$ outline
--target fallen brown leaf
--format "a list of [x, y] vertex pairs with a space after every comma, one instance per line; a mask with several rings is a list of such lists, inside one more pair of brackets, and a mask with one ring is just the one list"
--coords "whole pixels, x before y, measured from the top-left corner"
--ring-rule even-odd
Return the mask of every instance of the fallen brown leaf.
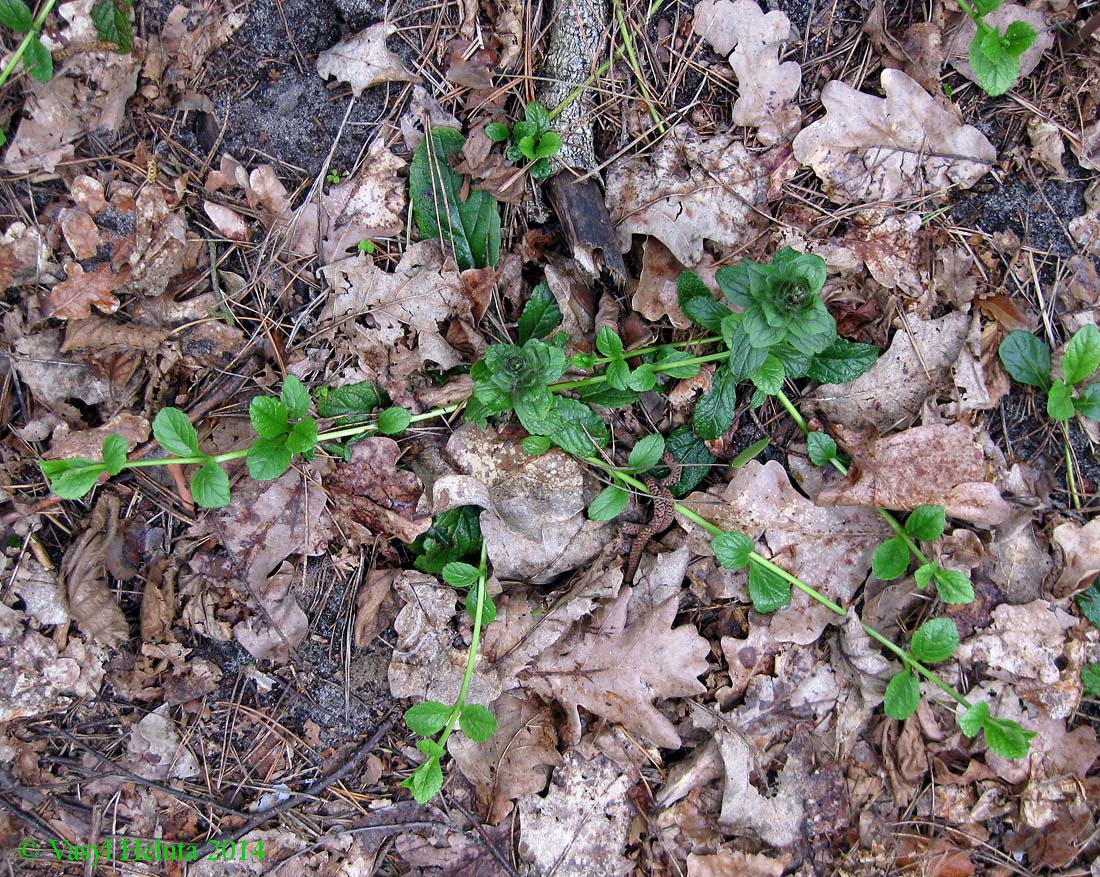
[[123, 273], [115, 274], [108, 263], [99, 264], [91, 273], [86, 273], [78, 262], [68, 262], [65, 267], [67, 279], [50, 290], [47, 306], [47, 314], [58, 319], [82, 319], [90, 317], [92, 305], [103, 313], [112, 314], [118, 310], [120, 302], [112, 293], [129, 280], [129, 268], [124, 268]]
[[385, 38], [396, 31], [396, 27], [381, 21], [340, 42], [319, 54], [316, 65], [318, 73], [326, 79], [331, 77], [349, 84], [356, 98], [366, 89], [378, 84], [395, 81], [420, 82], [419, 77], [407, 70], [399, 57], [388, 49]]
[[121, 537], [118, 532], [120, 503], [117, 497], [107, 493], [100, 496], [93, 509], [88, 527], [70, 545], [60, 566], [60, 578], [67, 603], [73, 620], [80, 630], [93, 639], [109, 647], [115, 647], [129, 639], [129, 627], [120, 607], [107, 582], [107, 553], [112, 543]]
[[1083, 526], [1070, 523], [1064, 523], [1055, 528], [1052, 535], [1052, 543], [1062, 550], [1063, 566], [1053, 587], [1054, 596], [1064, 598], [1086, 588], [1100, 571], [1100, 518], [1095, 518]]

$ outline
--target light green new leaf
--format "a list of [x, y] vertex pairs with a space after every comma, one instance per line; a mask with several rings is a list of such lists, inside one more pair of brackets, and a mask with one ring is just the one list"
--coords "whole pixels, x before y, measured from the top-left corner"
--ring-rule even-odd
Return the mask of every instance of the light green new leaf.
[[302, 382], [296, 377], [292, 375], [288, 375], [283, 384], [280, 398], [291, 418], [298, 419], [306, 416], [309, 412], [310, 400], [309, 392]]
[[725, 569], [742, 569], [749, 565], [754, 546], [753, 540], [743, 534], [736, 532], [723, 532], [713, 537], [711, 541], [711, 547], [719, 564]]
[[609, 485], [591, 503], [588, 510], [589, 519], [597, 521], [605, 521], [614, 519], [624, 511], [629, 501], [629, 493], [621, 487], [614, 485]]
[[227, 475], [214, 459], [208, 459], [202, 466], [195, 470], [191, 477], [191, 489], [194, 500], [200, 506], [204, 508], [223, 508], [231, 502], [230, 483]]
[[954, 621], [948, 618], [934, 618], [924, 622], [914, 633], [909, 647], [913, 658], [922, 663], [936, 663], [947, 659], [953, 654], [959, 643], [958, 629]]
[[872, 572], [875, 577], [883, 581], [891, 581], [904, 575], [908, 568], [910, 560], [910, 554], [909, 549], [904, 540], [899, 537], [894, 537], [882, 543], [875, 551], [872, 558]]
[[460, 713], [459, 724], [464, 734], [474, 742], [481, 743], [490, 739], [497, 730], [497, 721], [493, 713], [485, 706], [478, 704], [466, 704]]
[[406, 710], [404, 717], [406, 724], [412, 732], [422, 737], [430, 737], [439, 732], [446, 724], [450, 716], [452, 707], [436, 701], [424, 701]]
[[287, 448], [282, 437], [274, 438], [258, 438], [248, 450], [246, 457], [246, 462], [250, 475], [258, 481], [272, 480], [279, 477], [287, 471], [291, 462], [292, 454]]
[[316, 447], [318, 433], [316, 420], [311, 417], [306, 417], [294, 425], [289, 433], [285, 438], [286, 449], [292, 453], [306, 453]]
[[410, 789], [415, 800], [420, 804], [426, 804], [441, 790], [443, 783], [442, 771], [438, 757], [430, 757], [416, 769], [412, 775], [400, 784], [404, 787]]
[[949, 605], [960, 605], [969, 603], [974, 600], [974, 591], [971, 583], [967, 576], [958, 571], [937, 568], [933, 574], [937, 591], [941, 599]]
[[770, 570], [755, 563], [750, 563], [748, 581], [750, 598], [756, 611], [765, 614], [779, 610], [790, 602], [790, 584], [784, 579]]
[[644, 471], [656, 466], [660, 461], [665, 449], [665, 439], [658, 433], [646, 436], [639, 441], [630, 452], [628, 459], [628, 465], [636, 470]]
[[0, 0], [0, 23], [17, 33], [25, 33], [30, 30], [33, 24], [33, 16], [29, 7], [21, 0]]
[[257, 396], [252, 399], [249, 406], [249, 414], [252, 427], [258, 435], [264, 438], [277, 438], [282, 436], [289, 430], [289, 413], [286, 405], [278, 399], [267, 396]]
[[77, 499], [84, 496], [95, 486], [100, 474], [107, 471], [106, 466], [102, 463], [81, 458], [71, 458], [62, 460], [42, 460], [39, 465], [53, 493], [63, 499]]
[[1100, 368], [1100, 333], [1094, 325], [1088, 324], [1077, 331], [1067, 346], [1063, 362], [1064, 381], [1071, 385], [1085, 380]]
[[185, 413], [179, 409], [170, 407], [161, 410], [154, 419], [153, 430], [155, 440], [169, 453], [180, 457], [196, 456], [200, 454], [197, 432]]
[[890, 718], [903, 720], [914, 714], [920, 702], [920, 692], [919, 681], [909, 669], [904, 669], [892, 677], [886, 688], [884, 699], [884, 710]]
[[922, 505], [912, 511], [906, 521], [904, 529], [908, 535], [917, 540], [926, 541], [932, 541], [937, 539], [943, 534], [946, 523], [944, 507], [936, 505]]
[[988, 717], [983, 724], [985, 740], [991, 751], [1003, 758], [1010, 759], [1019, 759], [1025, 757], [1030, 749], [1030, 740], [1036, 736], [1036, 732], [1026, 730], [1014, 721]]
[[127, 447], [125, 439], [121, 436], [116, 434], [111, 434], [104, 438], [102, 445], [102, 458], [108, 472], [112, 476], [120, 473], [127, 462]]
[[809, 458], [814, 465], [821, 466], [827, 465], [836, 457], [838, 449], [835, 440], [825, 433], [817, 431], [807, 434], [807, 446]]
[[444, 581], [452, 587], [461, 588], [469, 587], [478, 581], [481, 574], [479, 568], [464, 562], [453, 561], [448, 563], [443, 567], [442, 574]]
[[1066, 421], [1072, 418], [1075, 412], [1071, 389], [1063, 380], [1059, 379], [1054, 381], [1048, 391], [1047, 406], [1047, 413], [1053, 420]]
[[407, 409], [397, 406], [393, 406], [382, 411], [378, 416], [377, 423], [378, 431], [383, 435], [395, 435], [404, 432], [409, 426], [411, 422], [411, 414]]

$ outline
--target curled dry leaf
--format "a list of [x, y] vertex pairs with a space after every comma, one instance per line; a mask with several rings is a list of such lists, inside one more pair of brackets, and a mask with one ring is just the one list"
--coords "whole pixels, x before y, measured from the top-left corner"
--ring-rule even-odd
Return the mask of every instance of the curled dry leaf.
[[489, 824], [497, 824], [512, 812], [513, 802], [526, 796], [541, 793], [546, 786], [552, 769], [563, 762], [556, 748], [558, 737], [552, 709], [516, 691], [503, 693], [491, 706], [498, 723], [496, 734], [485, 743], [475, 743], [462, 735], [454, 735], [449, 739], [448, 748], [458, 767], [474, 787], [478, 810]]
[[848, 384], [827, 384], [819, 386], [815, 392], [817, 410], [829, 420], [855, 429], [870, 425], [884, 432], [916, 416], [926, 398], [951, 383], [951, 368], [955, 365], [967, 337], [970, 318], [963, 313], [953, 312], [937, 320], [921, 321], [910, 318], [907, 322], [908, 331], [897, 331], [888, 350], [883, 353], [868, 372]]
[[885, 69], [880, 76], [886, 98], [879, 98], [857, 91], [839, 80], [830, 81], [822, 90], [821, 100], [826, 110], [825, 118], [804, 128], [793, 140], [794, 155], [800, 163], [812, 167], [832, 200], [840, 204], [893, 200], [905, 197], [925, 197], [952, 187], [970, 187], [989, 170], [996, 158], [996, 150], [976, 128], [962, 125], [953, 114], [940, 107], [916, 82], [898, 70]]
[[174, 779], [187, 779], [197, 776], [200, 772], [197, 759], [184, 744], [174, 722], [168, 715], [168, 705], [164, 704], [141, 719], [132, 729], [128, 744], [128, 755], [131, 769], [146, 780], [159, 781]]
[[[405, 603], [394, 623], [396, 638], [393, 654], [388, 670], [388, 678], [391, 694], [398, 699], [408, 697], [454, 703], [460, 689], [466, 657], [466, 649], [454, 647], [452, 623], [456, 611], [457, 591], [426, 574], [404, 569], [394, 581], [394, 591]], [[482, 675], [476, 664], [469, 698], [474, 702], [491, 702], [492, 698], [483, 698], [479, 689]], [[485, 663], [479, 654], [478, 664]]]
[[88, 527], [71, 543], [60, 566], [60, 579], [73, 621], [86, 635], [108, 647], [118, 646], [129, 638], [128, 624], [107, 582], [107, 556], [115, 541], [123, 537], [118, 533], [120, 500], [111, 494], [103, 494], [93, 509]]
[[768, 191], [768, 168], [729, 133], [703, 140], [690, 125], [678, 125], [659, 143], [650, 159], [631, 157], [616, 162], [608, 172], [606, 199], [623, 253], [630, 249], [633, 234], [650, 234], [660, 239], [679, 262], [691, 268], [703, 260], [703, 240], [710, 240], [729, 248], [739, 245], [754, 236], [753, 210], [765, 202]]
[[838, 429], [840, 443], [853, 460], [849, 478], [840, 484], [826, 487], [818, 494], [817, 502], [824, 505], [860, 505], [899, 510], [911, 510], [923, 504], [944, 505], [948, 517], [993, 527], [1009, 519], [1015, 510], [1002, 498], [997, 486], [986, 478], [995, 466], [985, 456], [981, 439], [970, 426], [962, 422], [949, 425], [918, 426], [887, 437], [862, 436]]
[[408, 544], [431, 527], [431, 516], [416, 514], [416, 507], [423, 491], [420, 479], [411, 472], [397, 469], [397, 461], [401, 451], [396, 441], [384, 437], [371, 437], [353, 445], [350, 462], [337, 464], [334, 472], [324, 479], [324, 486], [329, 492], [335, 508], [366, 528], [375, 536], [395, 537]]
[[633, 872], [633, 863], [623, 855], [633, 811], [628, 794], [633, 784], [613, 761], [600, 753], [588, 762], [576, 750], [566, 753], [563, 764], [555, 770], [550, 790], [544, 798], [531, 794], [520, 799], [520, 853], [542, 873], [552, 873], [557, 877], [589, 877], [595, 873], [605, 877], [624, 877]]
[[396, 81], [419, 82], [419, 77], [407, 70], [399, 57], [388, 49], [385, 38], [396, 31], [396, 27], [381, 21], [340, 42], [319, 54], [316, 65], [318, 73], [325, 79], [332, 77], [349, 84], [356, 98], [366, 89], [382, 83]]
[[679, 306], [677, 292], [677, 281], [683, 267], [663, 244], [655, 237], [647, 237], [643, 245], [642, 267], [637, 287], [631, 301], [631, 307], [647, 319], [655, 322], [667, 316], [674, 328], [685, 329], [691, 325], [690, 320], [684, 315]]
[[673, 629], [679, 597], [673, 597], [639, 617], [633, 624], [627, 624], [627, 610], [634, 590], [624, 587], [617, 598], [591, 626], [586, 625], [541, 654], [534, 664], [520, 675], [524, 685], [542, 696], [561, 702], [568, 718], [570, 742], [576, 746], [582, 735], [578, 706], [612, 721], [664, 748], [679, 748], [681, 741], [675, 727], [654, 705], [654, 700], [702, 694], [706, 689], [697, 677], [707, 671], [708, 642], [689, 623]]
[[[982, 17], [986, 24], [1003, 32], [1013, 22], [1024, 22], [1033, 28], [1037, 35], [1030, 47], [1019, 56], [1019, 79], [1027, 77], [1039, 63], [1043, 54], [1053, 46], [1054, 40], [1052, 29], [1048, 27], [1045, 13], [1040, 8], [1031, 8], [1013, 3], [1005, 3]], [[968, 17], [964, 17], [952, 36], [946, 40], [946, 61], [971, 82], [978, 82], [969, 60], [969, 48], [977, 30], [977, 24]]]
[[[82, 135], [101, 128], [116, 133], [125, 119], [125, 104], [136, 90], [141, 55], [141, 39], [134, 39], [134, 52], [123, 54], [112, 52], [72, 52], [55, 70], [49, 82], [43, 83], [30, 77], [24, 77], [25, 110], [27, 117], [20, 122], [2, 163], [9, 172], [20, 174], [38, 171], [52, 172], [59, 163], [74, 156], [73, 143]], [[43, 42], [52, 53], [70, 46], [92, 46], [100, 41], [90, 12], [94, 0], [75, 0], [58, 6], [57, 13], [65, 21], [57, 41], [45, 31], [41, 34]]]
[[611, 523], [588, 520], [583, 511], [598, 492], [600, 486], [577, 461], [557, 449], [534, 458], [523, 451], [518, 442], [508, 441], [468, 424], [454, 431], [447, 445], [447, 454], [461, 474], [443, 476], [433, 485], [433, 515], [461, 505], [475, 505], [485, 509], [481, 516], [481, 529], [493, 568], [499, 577], [542, 583], [592, 561], [610, 541]]
[[111, 397], [111, 386], [108, 380], [98, 375], [79, 358], [61, 353], [61, 330], [42, 330], [28, 334], [22, 330], [21, 322], [9, 316], [5, 323], [5, 334], [10, 338], [15, 338], [13, 362], [20, 377], [39, 404], [43, 405], [59, 417], [73, 424], [83, 424], [82, 414], [69, 400], [77, 399], [89, 406], [99, 405]]
[[738, 877], [781, 877], [791, 862], [792, 856], [788, 854], [775, 859], [763, 854], [753, 854], [735, 850], [721, 850], [712, 855], [691, 853], [686, 857], [687, 877], [727, 877], [734, 874]]
[[[757, 549], [788, 571], [821, 589], [828, 597], [843, 604], [849, 600], [864, 581], [870, 569], [872, 550], [892, 532], [873, 510], [855, 507], [831, 508], [819, 507], [795, 490], [781, 464], [773, 461], [764, 464], [754, 461], [737, 471], [729, 484], [694, 493], [680, 502], [728, 531], [741, 532], [763, 544]], [[791, 606], [771, 619], [771, 634], [777, 642], [813, 643], [837, 616], [799, 591], [793, 592]], [[707, 537], [691, 544], [699, 553], [712, 554]], [[702, 533], [684, 518], [679, 521], [691, 534]]]
[[212, 202], [204, 199], [203, 210], [213, 223], [220, 234], [229, 240], [246, 241], [250, 238], [250, 230], [247, 222], [239, 213], [223, 205]]
[[709, 42], [719, 54], [729, 54], [729, 62], [738, 79], [738, 97], [732, 109], [732, 120], [735, 125], [758, 128], [757, 137], [763, 145], [772, 145], [793, 135], [798, 129], [801, 116], [796, 100], [801, 81], [800, 66], [794, 61], [779, 63], [779, 52], [790, 35], [790, 20], [782, 11], [763, 12], [754, 0], [702, 0], [694, 9], [693, 31]]
[[1052, 540], [1063, 552], [1064, 565], [1053, 587], [1053, 592], [1056, 597], [1063, 598], [1087, 588], [1089, 584], [1100, 572], [1100, 518], [1095, 518], [1083, 526], [1070, 523], [1064, 523], [1055, 528], [1052, 535]]
[[267, 660], [279, 663], [286, 661], [306, 636], [309, 626], [309, 619], [298, 603], [292, 589], [300, 576], [290, 563], [285, 563], [252, 594], [258, 603], [251, 617], [234, 625], [233, 630], [235, 638], [257, 661]]

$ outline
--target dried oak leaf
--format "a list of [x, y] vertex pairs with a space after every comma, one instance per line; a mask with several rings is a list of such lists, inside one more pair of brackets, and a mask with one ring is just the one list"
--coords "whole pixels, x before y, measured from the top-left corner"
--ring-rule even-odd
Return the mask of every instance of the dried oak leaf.
[[148, 186], [138, 192], [134, 211], [135, 227], [134, 250], [130, 257], [131, 280], [126, 289], [148, 297], [157, 297], [166, 291], [171, 280], [188, 268], [196, 264], [199, 251], [199, 241], [188, 242], [188, 229], [183, 210], [169, 205], [160, 187]]
[[41, 625], [57, 625], [64, 624], [70, 620], [70, 613], [61, 590], [56, 571], [44, 567], [32, 557], [26, 557], [19, 565], [10, 580], [12, 590], [23, 602], [25, 612], [32, 617]]
[[627, 613], [633, 590], [623, 587], [617, 599], [596, 618], [544, 652], [519, 676], [523, 684], [542, 696], [562, 703], [568, 719], [570, 741], [574, 746], [582, 738], [578, 707], [617, 723], [661, 747], [678, 748], [682, 743], [672, 722], [653, 705], [656, 699], [694, 696], [707, 690], [697, 677], [707, 671], [708, 643], [690, 623], [673, 629], [679, 598], [674, 597], [627, 625]]
[[989, 170], [996, 158], [995, 148], [975, 127], [962, 125], [953, 114], [940, 107], [916, 82], [898, 70], [885, 69], [880, 76], [886, 98], [864, 94], [836, 79], [826, 84], [820, 93], [827, 117], [804, 128], [793, 140], [794, 155], [801, 164], [811, 166], [823, 183], [825, 191], [834, 202], [842, 204], [893, 200], [905, 197], [925, 197], [955, 186], [968, 188]]
[[61, 418], [72, 424], [83, 424], [82, 415], [70, 400], [78, 400], [86, 406], [97, 406], [112, 397], [110, 381], [98, 376], [79, 358], [61, 354], [61, 330], [44, 330], [26, 334], [10, 316], [5, 322], [5, 336], [15, 339], [13, 363], [20, 377], [36, 401]]
[[52, 640], [28, 628], [24, 614], [0, 603], [0, 724], [26, 717], [38, 717], [66, 706], [77, 698], [94, 699], [98, 693], [105, 675], [103, 663], [107, 656], [106, 650], [71, 636], [64, 651], [60, 651]]
[[[457, 591], [429, 575], [406, 569], [394, 581], [394, 591], [405, 603], [394, 623], [396, 638], [387, 676], [391, 693], [396, 698], [412, 697], [449, 703], [454, 701], [461, 687], [467, 650], [455, 647], [452, 625], [456, 613]], [[483, 656], [479, 654], [470, 693], [471, 702], [490, 703], [499, 692], [484, 697], [480, 689], [482, 678], [477, 665], [484, 664]]]
[[123, 413], [117, 415], [104, 425], [90, 429], [71, 432], [64, 434], [60, 431], [55, 432], [49, 451], [45, 456], [50, 459], [62, 459], [73, 457], [96, 460], [101, 457], [103, 440], [109, 435], [116, 434], [125, 438], [127, 452], [131, 451], [138, 445], [148, 440], [150, 429], [150, 421], [136, 415]]
[[146, 780], [161, 781], [175, 779], [187, 779], [197, 776], [200, 772], [197, 759], [183, 743], [180, 734], [173, 721], [168, 715], [169, 706], [164, 704], [147, 714], [132, 728], [127, 748], [129, 768]]
[[[836, 602], [845, 604], [862, 584], [869, 572], [873, 550], [892, 532], [872, 509], [852, 507], [827, 508], [817, 506], [792, 487], [784, 467], [773, 461], [763, 464], [754, 461], [737, 471], [729, 484], [694, 493], [681, 501], [687, 508], [705, 516], [725, 530], [741, 532], [757, 541], [763, 554], [796, 576], [812, 584]], [[777, 642], [813, 643], [837, 616], [799, 591], [793, 592], [790, 606], [771, 619], [771, 634]], [[691, 542], [696, 551], [710, 556], [709, 536]], [[684, 518], [680, 524], [693, 534], [702, 532]]]
[[67, 279], [50, 289], [46, 307], [46, 315], [59, 319], [83, 319], [89, 317], [93, 304], [101, 313], [112, 314], [118, 310], [120, 303], [113, 293], [117, 289], [127, 283], [130, 278], [129, 268], [125, 266], [121, 274], [113, 272], [109, 263], [101, 263], [93, 271], [86, 273], [78, 261], [65, 264]]
[[702, 854], [690, 853], [686, 859], [687, 877], [763, 877], [781, 877], [791, 862], [792, 856], [788, 854], [775, 858], [762, 854], [753, 854], [735, 850], [720, 850], [714, 854]]
[[405, 185], [398, 175], [407, 163], [386, 148], [383, 138], [379, 137], [372, 142], [359, 172], [328, 191], [322, 198], [322, 261], [327, 264], [344, 255], [347, 249], [356, 245], [360, 240], [397, 235], [404, 229], [406, 208]]
[[1095, 518], [1083, 526], [1070, 523], [1064, 523], [1055, 528], [1052, 535], [1052, 542], [1060, 548], [1063, 554], [1064, 566], [1052, 590], [1056, 597], [1063, 598], [1086, 588], [1093, 579], [1100, 571], [1100, 518]]
[[386, 47], [386, 37], [397, 31], [395, 27], [385, 22], [380, 22], [365, 29], [319, 54], [316, 64], [317, 72], [324, 78], [333, 77], [350, 85], [353, 93], [357, 98], [366, 89], [378, 84], [395, 81], [419, 82], [420, 78], [406, 69], [401, 59]]
[[563, 762], [556, 748], [558, 737], [552, 709], [514, 690], [503, 694], [490, 706], [497, 719], [497, 732], [485, 743], [475, 743], [462, 735], [453, 735], [449, 740], [448, 749], [462, 773], [474, 787], [478, 810], [489, 824], [497, 825], [513, 811], [513, 801], [528, 795], [541, 793], [546, 786], [552, 769]]
[[819, 504], [840, 506], [859, 505], [899, 510], [911, 510], [923, 504], [944, 505], [948, 517], [988, 526], [996, 526], [1009, 519], [1015, 510], [1002, 497], [997, 485], [988, 479], [993, 464], [985, 458], [981, 439], [970, 426], [962, 422], [949, 425], [918, 426], [883, 438], [861, 436], [837, 429], [840, 442], [853, 461], [848, 480], [825, 488], [816, 497]]
[[345, 463], [338, 463], [333, 473], [324, 478], [324, 486], [329, 492], [336, 510], [342, 512], [377, 536], [396, 537], [408, 545], [431, 527], [431, 516], [416, 514], [416, 507], [423, 491], [422, 483], [414, 473], [397, 469], [397, 461], [401, 451], [396, 441], [384, 437], [372, 437], [353, 445], [351, 460]]
[[633, 873], [633, 863], [622, 855], [634, 810], [628, 795], [633, 784], [613, 761], [600, 753], [588, 762], [575, 750], [565, 754], [562, 766], [556, 769], [550, 789], [545, 797], [530, 795], [519, 800], [520, 826], [519, 847], [521, 855], [541, 873], [552, 873], [557, 877], [588, 877], [597, 873], [603, 877], [621, 877]]
[[[43, 83], [29, 77], [24, 78], [25, 114], [14, 135], [3, 162], [8, 171], [19, 174], [38, 171], [52, 172], [59, 163], [73, 156], [75, 139], [99, 128], [116, 133], [124, 121], [126, 103], [136, 90], [142, 52], [140, 39], [134, 39], [134, 51], [124, 54], [113, 52], [74, 52], [57, 66], [49, 82]], [[58, 6], [58, 15], [66, 22], [56, 40], [45, 31], [41, 33], [42, 42], [50, 52], [57, 52], [71, 46], [91, 46], [100, 42], [91, 13], [94, 0], [76, 0]]]
[[[655, 322], [667, 316], [674, 328], [685, 329], [692, 324], [683, 313], [678, 303], [677, 282], [683, 267], [663, 244], [656, 237], [646, 237], [643, 246], [642, 267], [637, 287], [631, 300], [631, 307], [647, 319]], [[714, 272], [700, 271], [696, 266], [696, 272], [706, 280], [713, 280], [712, 276], [708, 278], [706, 274]]]
[[821, 414], [832, 422], [858, 428], [870, 425], [884, 432], [916, 416], [925, 399], [940, 389], [950, 385], [952, 368], [958, 359], [967, 337], [970, 319], [965, 313], [954, 312], [932, 321], [907, 320], [908, 331], [897, 331], [888, 349], [868, 372], [848, 384], [824, 384], [815, 389], [816, 407]]
[[705, 140], [688, 124], [675, 126], [655, 149], [651, 158], [631, 157], [616, 162], [607, 173], [607, 203], [623, 253], [630, 249], [633, 234], [650, 234], [660, 239], [680, 263], [691, 268], [703, 260], [705, 239], [732, 248], [754, 236], [754, 211], [767, 200], [769, 169], [730, 134], [721, 134]]
[[790, 20], [782, 11], [763, 12], [754, 0], [702, 0], [694, 9], [693, 31], [709, 42], [720, 55], [730, 53], [728, 60], [738, 79], [738, 97], [732, 109], [731, 119], [735, 125], [758, 128], [757, 137], [765, 146], [788, 138], [798, 130], [801, 116], [796, 100], [801, 81], [800, 66], [794, 61], [779, 63], [779, 52], [790, 35]]
[[589, 520], [583, 512], [600, 488], [587, 470], [572, 458], [557, 449], [536, 457], [525, 454], [518, 441], [508, 441], [468, 424], [453, 432], [445, 451], [460, 474], [443, 476], [433, 484], [432, 515], [463, 505], [475, 505], [485, 510], [481, 516], [481, 529], [493, 568], [500, 577], [545, 584], [564, 572], [590, 563], [611, 540], [612, 524]]
[[[1019, 58], [1019, 79], [1025, 78], [1035, 69], [1045, 52], [1054, 45], [1054, 36], [1043, 11], [1012, 3], [1006, 3], [981, 17], [985, 24], [1003, 32], [1012, 23], [1018, 21], [1028, 24], [1036, 31], [1037, 36], [1031, 45]], [[971, 82], [978, 82], [969, 60], [969, 48], [977, 30], [976, 23], [968, 17], [964, 17], [952, 35], [946, 42], [946, 61]]]

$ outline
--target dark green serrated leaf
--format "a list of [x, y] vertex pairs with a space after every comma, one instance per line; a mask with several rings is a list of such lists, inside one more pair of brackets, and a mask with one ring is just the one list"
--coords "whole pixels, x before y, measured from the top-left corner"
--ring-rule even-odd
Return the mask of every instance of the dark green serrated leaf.
[[190, 486], [194, 500], [201, 507], [213, 509], [228, 506], [231, 500], [230, 485], [228, 477], [224, 470], [213, 459], [209, 459], [192, 474]]
[[610, 408], [622, 408], [632, 404], [638, 400], [638, 393], [630, 389], [620, 390], [609, 386], [605, 383], [594, 385], [578, 390], [585, 403]]
[[703, 480], [710, 470], [710, 466], [715, 463], [715, 458], [703, 442], [689, 426], [680, 426], [666, 437], [666, 449], [681, 465], [681, 478], [669, 489], [675, 497], [685, 496]]
[[538, 456], [548, 451], [552, 444], [550, 439], [545, 436], [529, 436], [521, 441], [521, 446], [525, 453], [534, 456]]
[[933, 541], [941, 537], [946, 525], [945, 511], [944, 507], [936, 505], [923, 505], [914, 509], [906, 520], [904, 528], [907, 534], [914, 539], [924, 541]]
[[1051, 363], [1050, 350], [1044, 342], [1030, 333], [1021, 330], [1017, 330], [1010, 333], [1002, 342], [998, 351], [1000, 361], [1011, 377], [1018, 382], [1047, 390], [1051, 385], [1050, 373]]
[[131, 7], [131, 0], [96, 0], [91, 9], [91, 16], [100, 40], [117, 45], [119, 54], [129, 54], [132, 49], [132, 31], [129, 14]]
[[530, 101], [525, 108], [525, 121], [532, 126], [535, 133], [541, 133], [548, 130], [550, 125], [550, 117], [549, 112], [543, 104], [537, 101]]
[[309, 413], [310, 399], [309, 391], [297, 377], [290, 375], [284, 381], [281, 391], [280, 399], [291, 417], [295, 419], [303, 418]]
[[922, 663], [937, 663], [948, 658], [953, 654], [959, 643], [958, 629], [954, 621], [948, 618], [934, 618], [924, 622], [914, 633], [909, 647], [913, 658]]
[[246, 457], [246, 463], [251, 476], [258, 481], [272, 480], [279, 477], [287, 471], [291, 462], [292, 454], [286, 447], [283, 437], [257, 439], [248, 450]]
[[630, 369], [624, 359], [617, 359], [608, 363], [605, 372], [606, 383], [613, 389], [621, 391], [633, 390], [630, 386]]
[[919, 704], [920, 698], [920, 690], [919, 681], [909, 669], [904, 669], [892, 677], [886, 688], [884, 699], [884, 710], [889, 717], [894, 719], [903, 720], [914, 714]]
[[1091, 697], [1100, 698], [1100, 663], [1090, 663], [1082, 666], [1081, 671], [1081, 678], [1084, 693]]
[[518, 321], [518, 336], [521, 344], [532, 338], [543, 339], [562, 323], [562, 315], [555, 298], [548, 285], [542, 281], [533, 290]]
[[417, 538], [410, 547], [416, 569], [433, 574], [441, 574], [444, 567], [448, 562], [475, 557], [479, 554], [482, 542], [480, 523], [481, 508], [474, 506], [460, 506], [435, 516], [429, 530]]
[[779, 610], [790, 602], [790, 584], [784, 579], [770, 570], [755, 563], [750, 563], [748, 581], [749, 595], [755, 609], [762, 614], [766, 614]]
[[485, 706], [478, 704], [466, 704], [460, 714], [459, 724], [464, 734], [473, 741], [479, 743], [486, 742], [495, 734], [497, 727], [497, 720], [493, 713]]
[[746, 568], [750, 562], [750, 557], [754, 549], [754, 541], [743, 534], [735, 532], [723, 532], [713, 537], [711, 541], [711, 547], [714, 552], [717, 562], [724, 568], [733, 570]]
[[872, 572], [875, 577], [883, 581], [891, 581], [901, 577], [907, 571], [910, 560], [910, 551], [904, 540], [899, 537], [894, 537], [884, 542], [875, 550], [872, 560]]
[[776, 395], [782, 390], [785, 374], [783, 365], [777, 357], [769, 354], [762, 363], [750, 377], [755, 387], [768, 396]]
[[957, 605], [968, 604], [974, 600], [974, 590], [968, 577], [959, 571], [937, 568], [933, 574], [937, 592], [942, 600], [949, 605]]
[[682, 271], [678, 278], [677, 285], [678, 301], [683, 312], [691, 321], [716, 333], [720, 333], [722, 320], [731, 314], [730, 309], [716, 300], [712, 292], [697, 275], [689, 271]]
[[121, 436], [116, 434], [112, 434], [105, 437], [102, 443], [102, 458], [108, 472], [112, 476], [120, 473], [127, 462], [127, 447], [125, 439]]
[[479, 568], [468, 563], [457, 561], [448, 562], [442, 569], [442, 576], [445, 582], [452, 587], [461, 588], [469, 587], [478, 581], [481, 575]]
[[691, 355], [684, 351], [676, 350], [670, 347], [663, 347], [660, 352], [659, 359], [653, 363], [652, 367], [654, 371], [675, 379], [685, 379], [693, 377], [698, 374], [701, 369], [701, 365], [697, 363], [686, 365], [677, 365], [678, 362], [692, 359]]
[[153, 431], [156, 441], [169, 453], [181, 457], [196, 456], [200, 454], [197, 433], [184, 412], [179, 409], [170, 407], [161, 410], [154, 418]]
[[878, 359], [878, 350], [874, 345], [852, 342], [838, 336], [821, 352], [813, 356], [806, 375], [821, 384], [841, 384], [853, 381], [868, 371]]
[[736, 408], [736, 391], [737, 381], [727, 366], [721, 366], [713, 373], [711, 389], [699, 399], [694, 410], [692, 423], [695, 434], [704, 439], [715, 439], [722, 435], [732, 424]]
[[365, 381], [334, 388], [324, 388], [316, 392], [316, 404], [318, 417], [328, 418], [370, 413], [378, 404], [379, 398], [373, 382]]
[[30, 30], [33, 24], [33, 16], [29, 7], [21, 0], [0, 0], [0, 23], [17, 33], [25, 33]]
[[565, 451], [576, 456], [591, 456], [607, 445], [610, 435], [605, 421], [585, 404], [577, 400], [554, 395], [553, 402], [550, 438]]
[[486, 136], [495, 143], [507, 141], [510, 137], [511, 133], [507, 125], [499, 122], [493, 122], [486, 125], [484, 129]]
[[495, 266], [499, 260], [500, 232], [500, 217], [497, 202], [489, 192], [472, 189], [464, 201], [461, 195], [465, 179], [447, 164], [448, 159], [460, 151], [466, 139], [456, 128], [432, 128], [417, 148], [410, 169], [410, 193], [415, 221], [422, 239], [440, 238], [452, 252], [460, 269]]

